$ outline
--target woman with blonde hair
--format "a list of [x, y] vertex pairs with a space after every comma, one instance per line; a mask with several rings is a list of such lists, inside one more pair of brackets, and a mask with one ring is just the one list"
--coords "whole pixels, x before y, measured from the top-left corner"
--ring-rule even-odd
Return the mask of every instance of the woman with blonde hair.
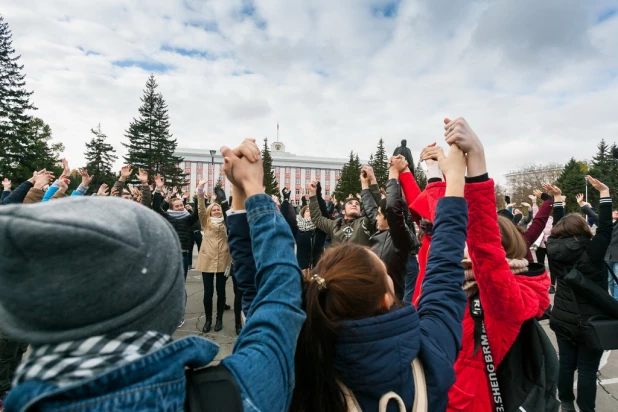
[[217, 304], [216, 323], [214, 328], [215, 332], [222, 330], [222, 319], [225, 308], [225, 293], [226, 273], [230, 272], [232, 259], [229, 250], [227, 228], [225, 222], [225, 213], [229, 207], [227, 201], [223, 200], [221, 205], [213, 202], [206, 208], [203, 189], [206, 181], [200, 180], [197, 187], [198, 212], [204, 235], [198, 258], [196, 269], [202, 273], [204, 288], [204, 296], [203, 300], [206, 320], [202, 332], [207, 333], [211, 330], [212, 324], [213, 283], [216, 277]]

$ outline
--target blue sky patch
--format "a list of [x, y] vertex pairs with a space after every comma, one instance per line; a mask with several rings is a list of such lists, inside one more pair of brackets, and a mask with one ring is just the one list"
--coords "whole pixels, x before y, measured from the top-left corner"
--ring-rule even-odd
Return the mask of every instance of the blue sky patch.
[[616, 15], [617, 13], [618, 15], [618, 9], [607, 9], [600, 13], [597, 19], [597, 23], [602, 23], [610, 19]]
[[125, 60], [118, 60], [112, 62], [113, 65], [119, 67], [138, 67], [151, 72], [156, 72], [163, 73], [171, 69], [171, 67], [161, 63], [152, 61], [147, 61]]
[[166, 46], [162, 46], [161, 50], [174, 53], [180, 54], [184, 56], [195, 57], [201, 57], [211, 61], [217, 60], [217, 57], [213, 54], [209, 53], [206, 51], [202, 51], [194, 49], [189, 49], [174, 47]]
[[394, 18], [397, 14], [398, 9], [400, 0], [393, 0], [377, 6], [373, 6], [372, 11], [372, 16], [377, 17]]

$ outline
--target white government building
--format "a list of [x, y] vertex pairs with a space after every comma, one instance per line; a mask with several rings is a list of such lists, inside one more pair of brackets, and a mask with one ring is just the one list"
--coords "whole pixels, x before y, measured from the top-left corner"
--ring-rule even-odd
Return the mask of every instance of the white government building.
[[[308, 187], [312, 180], [318, 180], [322, 183], [323, 195], [331, 195], [334, 191], [338, 182], [342, 166], [350, 159], [338, 158], [300, 156], [286, 152], [284, 142], [273, 142], [270, 147], [275, 175], [280, 187], [289, 187], [293, 192], [291, 200], [297, 204], [301, 204], [301, 198], [304, 194], [308, 194]], [[206, 177], [208, 181], [206, 192], [211, 192], [219, 179], [224, 183], [225, 191], [229, 196], [231, 187], [222, 170], [223, 159], [220, 153], [216, 150], [188, 149], [178, 148], [174, 154], [184, 157], [184, 161], [179, 166], [184, 169], [190, 180], [188, 185], [183, 190], [190, 190], [191, 196], [195, 193], [197, 182]]]

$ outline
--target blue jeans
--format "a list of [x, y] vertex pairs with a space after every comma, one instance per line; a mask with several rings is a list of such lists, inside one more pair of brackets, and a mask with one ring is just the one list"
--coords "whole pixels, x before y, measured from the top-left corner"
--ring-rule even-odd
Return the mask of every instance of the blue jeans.
[[[615, 281], [612, 275], [608, 270], [609, 291], [610, 295], [614, 297], [617, 301], [618, 299], [618, 286]], [[608, 262], [608, 264], [616, 276], [618, 276], [618, 262]]]
[[418, 261], [416, 256], [412, 256], [408, 258], [407, 269], [407, 273], [404, 280], [405, 284], [403, 301], [409, 303], [411, 302], [414, 293], [415, 287], [419, 272], [419, 266]]

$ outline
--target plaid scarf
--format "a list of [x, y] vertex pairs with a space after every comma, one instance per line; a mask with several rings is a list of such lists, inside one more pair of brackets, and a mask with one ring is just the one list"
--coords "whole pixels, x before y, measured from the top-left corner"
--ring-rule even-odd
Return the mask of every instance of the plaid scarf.
[[79, 381], [91, 378], [102, 372], [123, 364], [131, 362], [159, 349], [168, 343], [172, 341], [171, 337], [154, 331], [147, 332], [125, 332], [118, 335], [108, 335], [96, 336], [81, 340], [65, 342], [58, 344], [32, 347], [32, 351], [28, 358], [21, 364], [16, 372], [13, 384], [15, 386], [29, 380], [41, 380], [53, 383], [59, 387], [66, 386]]
[[[463, 286], [463, 289], [468, 299], [474, 296], [478, 293], [478, 286], [473, 272], [472, 263], [470, 259], [465, 259], [461, 261], [464, 268], [465, 278]], [[512, 273], [516, 275], [527, 271], [529, 263], [526, 259], [512, 259], [506, 258], [507, 263], [508, 263]]]
[[298, 215], [297, 216], [297, 223], [298, 229], [302, 232], [306, 232], [315, 230], [315, 226], [311, 219], [307, 219]]

